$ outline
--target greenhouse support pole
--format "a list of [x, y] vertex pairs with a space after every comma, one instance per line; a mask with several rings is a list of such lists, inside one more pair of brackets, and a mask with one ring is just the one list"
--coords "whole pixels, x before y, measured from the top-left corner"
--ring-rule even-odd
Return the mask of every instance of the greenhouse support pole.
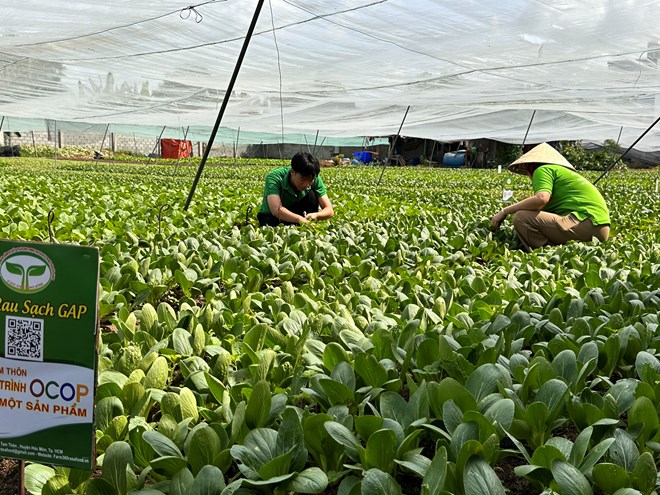
[[153, 155], [155, 152], [159, 144], [163, 134], [167, 126], [164, 126], [156, 142], [151, 154], [149, 156], [149, 158], [147, 162], [147, 166], [150, 163], [151, 159], [151, 155]]
[[248, 157], [248, 159], [246, 163], [243, 165], [247, 166], [250, 162], [250, 161], [256, 154], [259, 146], [260, 146], [263, 144], [263, 140], [258, 144], [260, 145], [255, 146], [253, 144], [253, 150]]
[[1, 132], [4, 123], [5, 117], [3, 114], [2, 119], [0, 122], [0, 130]]
[[[324, 136], [318, 148], [319, 152], [320, 152], [321, 149], [327, 136]], [[316, 152], [317, 148], [315, 143], [313, 154], [311, 155], [316, 156]]]
[[533, 112], [529, 123], [525, 134], [521, 145], [521, 155], [523, 152], [523, 150], [528, 134], [535, 116], [536, 110], [533, 111]]
[[433, 158], [437, 141], [434, 138], [433, 143], [433, 145], [431, 150], [431, 154], [429, 160], [430, 165], [433, 166]]
[[314, 145], [312, 153], [312, 154], [314, 157], [316, 153], [317, 141], [318, 143], [319, 132], [320, 130], [317, 129], [315, 138]]
[[240, 136], [240, 126], [239, 126], [237, 131], [237, 135], [235, 143], [233, 149], [234, 166], [236, 166], [237, 155]]
[[630, 147], [623, 153], [609, 166], [603, 172], [594, 182], [593, 184], [596, 185], [617, 163], [622, 160], [625, 155], [649, 132], [660, 120], [660, 116], [630, 145]]
[[102, 156], [103, 145], [104, 146], [107, 135], [110, 125], [108, 122], [102, 141], [99, 151]]
[[[188, 126], [183, 134], [183, 144], [186, 148], [186, 150], [188, 149], [186, 144], [187, 140], [187, 136], [189, 131], [189, 126]], [[179, 152], [177, 158], [176, 164], [175, 164], [173, 176], [175, 176], [177, 172], [177, 170], [180, 160], [180, 154], [181, 147], [179, 147]], [[190, 157], [188, 157], [189, 159], [190, 161]]]
[[264, 0], [258, 0], [256, 8], [235, 67], [223, 100], [215, 123], [213, 128], [206, 148], [203, 155], [190, 191], [184, 207], [185, 212], [188, 208], [194, 195], [198, 183], [200, 179], [206, 162], [221, 122], [238, 75], [258, 19]]
[[57, 122], [58, 121], [54, 120], [54, 159], [56, 164], [57, 162], [58, 156], [57, 152], [58, 144], [58, 139]]
[[39, 158], [38, 157], [38, 153], [36, 145], [36, 143], [34, 135], [34, 131], [31, 131], [31, 135], [34, 149], [35, 155], [35, 157]]
[[390, 161], [396, 144], [410, 108], [410, 104], [407, 108], [396, 136], [395, 137], [389, 149], [387, 158], [383, 166], [376, 188], [380, 185], [385, 169]]

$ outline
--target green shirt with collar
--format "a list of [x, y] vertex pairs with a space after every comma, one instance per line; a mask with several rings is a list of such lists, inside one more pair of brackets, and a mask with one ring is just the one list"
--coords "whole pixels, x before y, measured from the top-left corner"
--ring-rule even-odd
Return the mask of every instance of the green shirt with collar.
[[315, 191], [319, 198], [327, 195], [327, 191], [323, 182], [320, 176], [316, 177], [309, 189], [298, 191], [294, 188], [289, 179], [291, 170], [291, 166], [287, 166], [270, 171], [266, 177], [264, 193], [260, 213], [271, 214], [267, 199], [268, 195], [276, 195], [280, 196], [281, 203], [284, 208], [289, 208], [307, 195], [310, 189]]
[[580, 221], [590, 218], [594, 226], [610, 224], [609, 210], [602, 195], [595, 186], [580, 174], [565, 167], [551, 164], [539, 166], [534, 172], [532, 180], [534, 193], [542, 191], [550, 193], [550, 200], [542, 209], [561, 216], [572, 214]]

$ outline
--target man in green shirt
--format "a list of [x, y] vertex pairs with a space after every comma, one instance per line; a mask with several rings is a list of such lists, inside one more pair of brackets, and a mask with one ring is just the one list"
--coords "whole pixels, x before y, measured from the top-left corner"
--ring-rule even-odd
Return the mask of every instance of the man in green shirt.
[[595, 186], [575, 171], [574, 167], [558, 152], [548, 144], [542, 143], [526, 153], [508, 167], [510, 171], [529, 176], [532, 180], [534, 195], [502, 209], [492, 217], [492, 226], [497, 230], [508, 214], [514, 214], [513, 222], [517, 235], [525, 246], [531, 250], [542, 246], [564, 244], [570, 240], [589, 241], [594, 237], [602, 242], [608, 240], [610, 220], [608, 208], [602, 196]]
[[270, 172], [266, 178], [263, 200], [258, 216], [260, 226], [275, 226], [283, 224], [288, 225], [305, 223], [309, 221], [327, 219], [334, 215], [332, 204], [328, 198], [325, 186], [320, 176], [320, 165], [318, 160], [310, 154], [305, 152], [300, 152], [293, 156], [290, 166], [276, 169]]

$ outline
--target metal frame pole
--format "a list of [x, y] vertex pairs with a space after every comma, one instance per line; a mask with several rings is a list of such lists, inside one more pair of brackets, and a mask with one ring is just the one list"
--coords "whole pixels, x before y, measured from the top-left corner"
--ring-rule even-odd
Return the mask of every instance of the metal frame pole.
[[523, 153], [523, 148], [525, 144], [528, 134], [535, 116], [536, 110], [534, 110], [529, 123], [521, 145], [521, 153]]
[[236, 166], [237, 162], [237, 156], [239, 143], [240, 135], [240, 125], [237, 130], [237, 134], [235, 143], [233, 147], [234, 166]]
[[[151, 154], [149, 155], [147, 163], [147, 165], [150, 164], [151, 159], [151, 155], [153, 155], [155, 152], [158, 145], [167, 126], [164, 126], [156, 142]], [[161, 154], [161, 159], [162, 157], [162, 152]]]
[[622, 154], [593, 182], [594, 185], [598, 183], [617, 163], [623, 159], [623, 157], [646, 135], [660, 120], [660, 116], [630, 145], [630, 147]]
[[[186, 146], [188, 131], [189, 133], [189, 127], [191, 126], [188, 126], [185, 131], [183, 135], [183, 143], [187, 151], [187, 144]], [[180, 150], [181, 148], [179, 146], [179, 151], [176, 162], [173, 175], [174, 176], [176, 175], [178, 166], [180, 161]], [[190, 159], [190, 155], [188, 158]]]
[[432, 148], [429, 160], [429, 163], [432, 167], [433, 165], [433, 158], [436, 146], [437, 141], [434, 138]]
[[258, 0], [256, 8], [250, 25], [247, 32], [244, 42], [231, 78], [220, 108], [219, 113], [211, 133], [208, 143], [201, 161], [184, 207], [185, 212], [188, 208], [194, 195], [198, 183], [200, 179], [210, 151], [221, 122], [238, 75], [258, 19], [264, 0]]
[[[324, 136], [319, 146], [318, 147], [319, 153], [321, 149], [327, 136]], [[316, 157], [317, 150], [316, 143], [315, 143], [312, 155]]]
[[316, 153], [317, 141], [318, 143], [319, 132], [320, 130], [317, 129], [315, 138], [313, 150], [311, 154], [312, 154], [314, 157]]
[[107, 136], [108, 131], [110, 126], [109, 122], [106, 127], [106, 128], [99, 151], [99, 152], [102, 157], [103, 153], [102, 152], [104, 144], [105, 144], [105, 140]]
[[405, 113], [398, 131], [390, 147], [386, 161], [383, 167], [376, 187], [380, 185], [385, 169], [387, 165], [391, 159], [393, 151], [400, 134], [402, 128], [406, 119], [408, 113], [410, 109], [410, 104], [407, 108]]

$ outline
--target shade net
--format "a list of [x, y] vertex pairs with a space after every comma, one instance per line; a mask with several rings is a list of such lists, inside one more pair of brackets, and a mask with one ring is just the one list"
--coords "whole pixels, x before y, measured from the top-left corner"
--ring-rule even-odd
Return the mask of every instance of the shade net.
[[[658, 4], [651, 0], [502, 0], [498, 2], [433, 0], [265, 0], [221, 124], [227, 132], [241, 130], [241, 142], [308, 141], [317, 132], [333, 145], [362, 136], [384, 136], [396, 133], [407, 108], [411, 107], [401, 132], [405, 135], [448, 141], [484, 138], [520, 143], [527, 134], [527, 142], [582, 139], [597, 142], [619, 139], [622, 146], [630, 145], [660, 114], [660, 36]], [[189, 2], [169, 0], [2, 0], [0, 31], [0, 113], [16, 126], [49, 119], [75, 126], [112, 125], [115, 133], [149, 127], [148, 135], [161, 126], [193, 129], [190, 139], [205, 138], [215, 122], [258, 0], [220, 0], [200, 2], [191, 10]], [[637, 150], [660, 151], [660, 125], [637, 144]]]

